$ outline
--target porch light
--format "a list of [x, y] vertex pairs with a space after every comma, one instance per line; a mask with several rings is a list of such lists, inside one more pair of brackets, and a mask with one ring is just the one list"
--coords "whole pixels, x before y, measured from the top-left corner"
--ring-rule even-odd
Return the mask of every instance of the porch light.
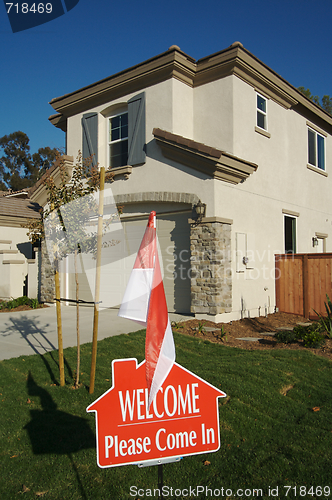
[[194, 207], [197, 217], [198, 220], [200, 220], [204, 217], [206, 209], [206, 204], [202, 203], [200, 199], [199, 201]]
[[312, 240], [313, 247], [317, 247], [319, 243], [318, 240], [318, 238], [317, 237], [313, 237]]

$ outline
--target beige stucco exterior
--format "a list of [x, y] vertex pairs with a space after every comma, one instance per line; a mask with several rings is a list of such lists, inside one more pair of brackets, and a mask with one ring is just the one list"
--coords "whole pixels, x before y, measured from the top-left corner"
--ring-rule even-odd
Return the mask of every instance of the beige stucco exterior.
[[[88, 111], [98, 113], [98, 160], [100, 165], [108, 166], [108, 118], [113, 114], [125, 110], [128, 100], [144, 90], [146, 101], [146, 162], [127, 171], [126, 175], [116, 175], [111, 186], [114, 195], [120, 198], [126, 195], [145, 192], [164, 193], [187, 193], [198, 197], [206, 206], [206, 218], [226, 220], [231, 227], [230, 262], [228, 271], [232, 278], [232, 306], [228, 312], [210, 313], [196, 313], [197, 317], [224, 321], [273, 312], [275, 308], [275, 285], [274, 254], [284, 252], [284, 215], [296, 216], [296, 252], [313, 252], [312, 239], [316, 233], [324, 236], [324, 250], [332, 252], [332, 210], [331, 201], [332, 117], [325, 113], [238, 44], [234, 44], [230, 48], [206, 59], [196, 62], [176, 48], [150, 61], [85, 89], [51, 101], [58, 115], [51, 117], [51, 122], [67, 129], [67, 154], [75, 157], [82, 146], [81, 116]], [[153, 129], [159, 129], [212, 147], [231, 155], [246, 167], [249, 163], [255, 166], [243, 177], [242, 182], [222, 180], [202, 166], [201, 171], [182, 159], [189, 151], [175, 152], [171, 159], [163, 154], [162, 146], [164, 139], [156, 140]], [[308, 167], [308, 125], [325, 136], [326, 171]], [[257, 91], [267, 98], [267, 130], [258, 130], [256, 122], [256, 101]], [[165, 202], [154, 202], [157, 213], [165, 211]], [[141, 209], [143, 214], [151, 205], [135, 204], [135, 213]], [[178, 210], [184, 205], [173, 203], [167, 210]], [[194, 147], [195, 161], [200, 162], [199, 148]], [[243, 265], [242, 258], [248, 254], [249, 262]], [[245, 255], [238, 256], [246, 245]], [[164, 73], [171, 65], [173, 72]], [[125, 210], [130, 214], [130, 203]]]
[[38, 298], [38, 252], [32, 254], [32, 248], [27, 236], [27, 229], [20, 227], [11, 227], [7, 225], [0, 225], [0, 232], [1, 236], [0, 241], [0, 299], [7, 299], [15, 298], [23, 296], [24, 287], [26, 287], [25, 292], [29, 298]]

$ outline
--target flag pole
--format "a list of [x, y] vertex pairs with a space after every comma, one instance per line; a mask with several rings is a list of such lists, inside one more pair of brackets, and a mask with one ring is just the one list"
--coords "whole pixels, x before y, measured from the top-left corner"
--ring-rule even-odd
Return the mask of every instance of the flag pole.
[[106, 167], [101, 167], [100, 172], [100, 179], [99, 202], [98, 218], [97, 241], [96, 271], [95, 293], [94, 314], [93, 332], [92, 351], [89, 392], [91, 395], [94, 391], [95, 375], [96, 367], [97, 347], [98, 333], [99, 311], [100, 285], [101, 252], [102, 244], [103, 209], [104, 201], [105, 168]]

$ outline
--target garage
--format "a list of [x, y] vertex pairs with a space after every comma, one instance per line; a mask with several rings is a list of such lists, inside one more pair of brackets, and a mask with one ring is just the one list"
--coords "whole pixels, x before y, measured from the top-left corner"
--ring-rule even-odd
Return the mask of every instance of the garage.
[[[157, 213], [157, 233], [166, 298], [169, 312], [174, 312], [183, 314], [190, 313], [190, 225], [188, 220], [191, 216], [191, 210], [186, 211], [176, 211], [165, 213]], [[110, 234], [108, 247], [102, 249], [100, 297], [100, 308], [119, 307], [146, 227], [149, 213], [142, 215], [130, 215], [127, 211], [121, 218], [121, 224], [116, 224]], [[87, 302], [93, 302], [95, 286], [95, 262], [90, 255], [80, 255], [79, 298]], [[75, 299], [75, 276], [73, 272], [73, 266], [67, 261], [64, 275], [62, 281], [64, 285], [63, 296], [70, 299]]]

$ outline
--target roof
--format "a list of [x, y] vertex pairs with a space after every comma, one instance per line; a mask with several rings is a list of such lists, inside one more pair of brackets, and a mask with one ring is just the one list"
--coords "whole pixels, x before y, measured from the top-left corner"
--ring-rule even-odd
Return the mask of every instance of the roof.
[[234, 184], [242, 182], [258, 169], [258, 165], [218, 149], [176, 134], [156, 128], [153, 128], [153, 134], [165, 157], [179, 163], [187, 166], [192, 169], [202, 172], [210, 177]]
[[28, 219], [39, 219], [41, 215], [40, 214], [40, 210], [41, 208], [38, 204], [33, 202], [29, 199], [24, 199], [12, 197], [0, 196], [0, 225], [13, 226], [19, 226], [24, 223]]
[[30, 197], [33, 202], [37, 201], [44, 206], [47, 202], [47, 193], [45, 187], [45, 180], [49, 177], [53, 177], [57, 186], [58, 179], [61, 178], [60, 167], [62, 164], [70, 178], [73, 165], [73, 157], [66, 155], [62, 155], [60, 159], [59, 157], [53, 164], [42, 176], [34, 185], [29, 188], [28, 192]]
[[48, 118], [56, 127], [66, 130], [67, 118], [95, 107], [169, 79], [174, 78], [193, 88], [232, 75], [236, 76], [277, 102], [287, 109], [295, 108], [300, 112], [318, 120], [323, 128], [327, 126], [332, 130], [332, 116], [306, 97], [298, 90], [247, 50], [240, 42], [236, 42], [227, 48], [197, 61], [173, 45], [165, 52], [146, 61], [68, 94], [52, 99], [50, 103], [57, 113]]
[[21, 189], [23, 190], [15, 191], [10, 190], [6, 191], [0, 191], [0, 198], [3, 197], [8, 197], [23, 198], [27, 198], [29, 194], [27, 189]]
[[153, 128], [153, 135], [161, 139], [165, 139], [169, 141], [180, 145], [185, 146], [190, 149], [207, 155], [219, 159], [223, 152], [223, 151], [196, 141], [192, 140], [176, 134], [162, 130], [158, 128]]

